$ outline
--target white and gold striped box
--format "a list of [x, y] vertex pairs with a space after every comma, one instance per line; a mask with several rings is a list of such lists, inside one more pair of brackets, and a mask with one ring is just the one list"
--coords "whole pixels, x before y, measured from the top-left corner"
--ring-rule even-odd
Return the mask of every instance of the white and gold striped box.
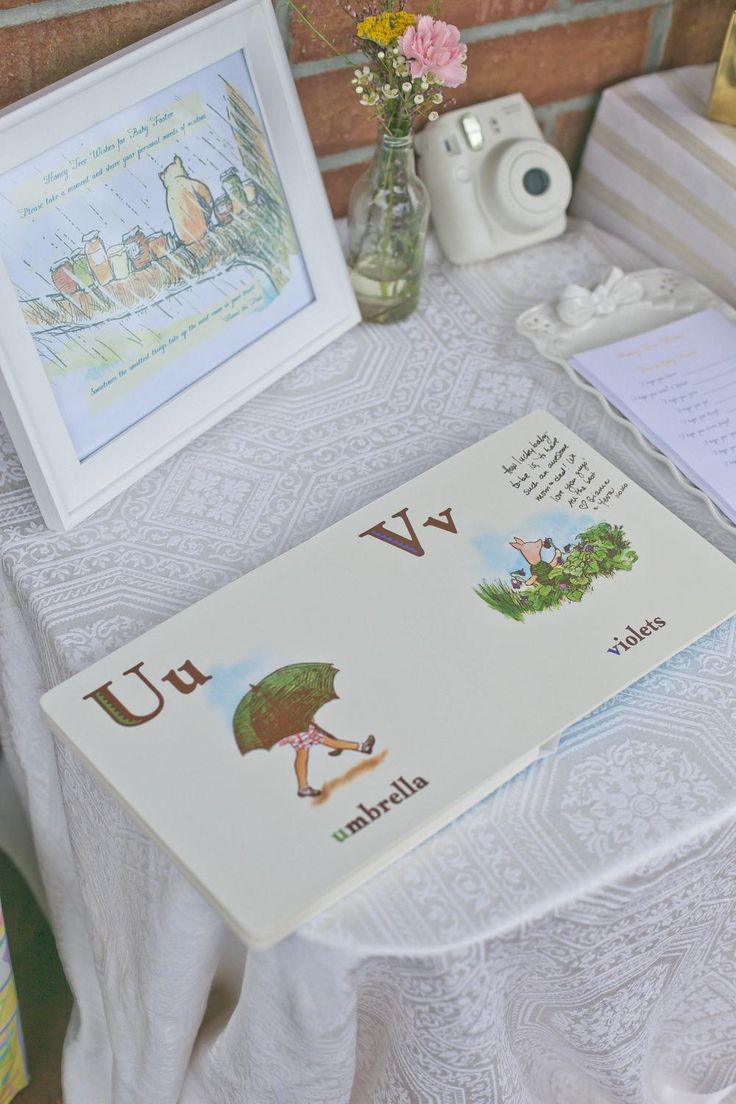
[[638, 246], [657, 262], [691, 273], [731, 303], [736, 303], [736, 128], [707, 119], [706, 110], [714, 73], [714, 65], [688, 67], [639, 77], [612, 87], [604, 93], [588, 139], [570, 211]]

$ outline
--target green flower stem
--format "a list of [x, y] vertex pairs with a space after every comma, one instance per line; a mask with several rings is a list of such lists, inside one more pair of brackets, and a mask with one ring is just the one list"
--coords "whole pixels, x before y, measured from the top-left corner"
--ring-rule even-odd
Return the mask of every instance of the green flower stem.
[[334, 56], [340, 57], [345, 61], [347, 66], [353, 68], [355, 63], [343, 52], [338, 49], [315, 24], [304, 9], [303, 9], [293, 0], [287, 0], [288, 4], [317, 37], [330, 49]]

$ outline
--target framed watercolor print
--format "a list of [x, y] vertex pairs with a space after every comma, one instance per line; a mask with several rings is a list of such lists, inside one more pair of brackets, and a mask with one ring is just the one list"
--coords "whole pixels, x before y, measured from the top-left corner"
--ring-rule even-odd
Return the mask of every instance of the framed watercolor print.
[[68, 529], [229, 412], [357, 322], [358, 312], [270, 0], [228, 0], [0, 112], [0, 399], [3, 414], [48, 526]]

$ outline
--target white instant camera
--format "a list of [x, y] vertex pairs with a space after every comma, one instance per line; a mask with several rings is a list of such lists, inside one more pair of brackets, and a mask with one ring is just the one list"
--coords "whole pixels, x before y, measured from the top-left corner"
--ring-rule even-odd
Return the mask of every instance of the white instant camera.
[[566, 226], [565, 212], [571, 197], [572, 181], [569, 167], [559, 152], [546, 143], [529, 104], [520, 92], [442, 115], [416, 136], [419, 174], [429, 191], [433, 225], [446, 256], [457, 265], [480, 261], [561, 235]]

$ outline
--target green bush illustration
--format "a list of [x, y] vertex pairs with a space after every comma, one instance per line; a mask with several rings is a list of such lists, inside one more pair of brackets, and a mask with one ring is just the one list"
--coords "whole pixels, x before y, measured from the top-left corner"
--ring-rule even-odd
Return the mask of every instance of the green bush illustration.
[[523, 621], [526, 615], [558, 607], [567, 602], [580, 602], [599, 577], [610, 577], [618, 571], [630, 571], [638, 557], [630, 545], [621, 526], [602, 522], [577, 535], [560, 564], [549, 571], [547, 579], [530, 586], [523, 584], [523, 571], [513, 572], [511, 585], [504, 580], [484, 581], [474, 590], [491, 608], [516, 621]]

